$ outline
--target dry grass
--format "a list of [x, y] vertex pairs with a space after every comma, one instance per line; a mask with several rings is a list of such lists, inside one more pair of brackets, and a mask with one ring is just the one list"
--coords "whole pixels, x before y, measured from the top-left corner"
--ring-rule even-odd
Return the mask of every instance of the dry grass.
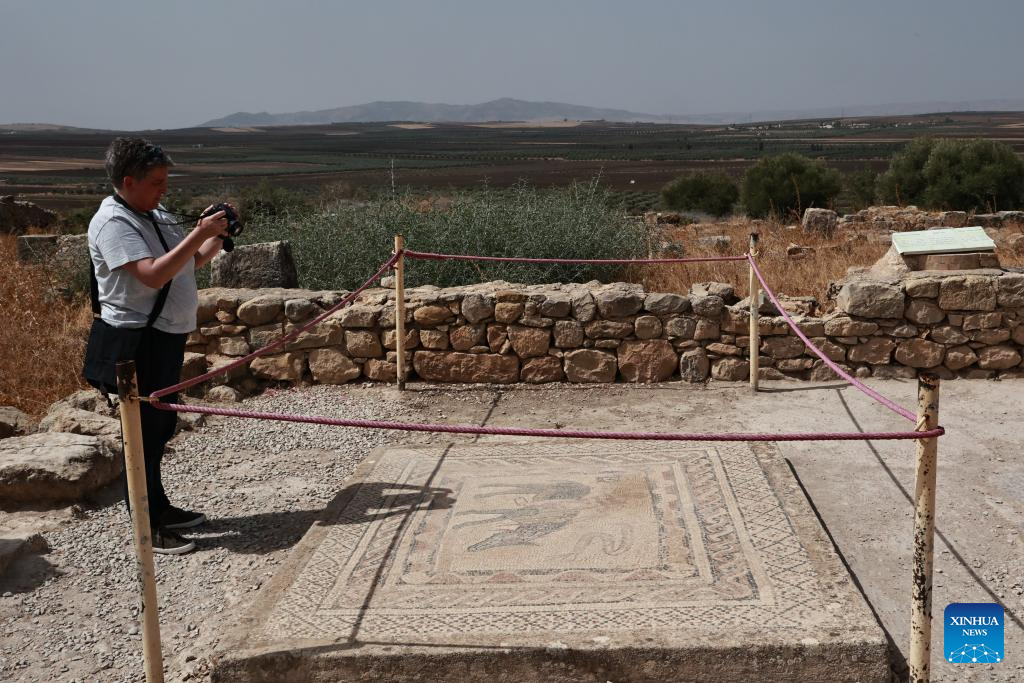
[[[829, 283], [842, 279], [850, 267], [871, 265], [889, 249], [889, 242], [869, 240], [870, 228], [859, 232], [841, 229], [834, 238], [806, 235], [799, 229], [787, 230], [782, 222], [740, 220], [713, 224], [702, 223], [667, 229], [664, 236], [680, 246], [684, 257], [693, 257], [742, 254], [746, 252], [751, 231], [760, 233], [758, 265], [769, 284], [776, 293], [794, 296], [813, 296], [828, 310], [826, 293]], [[630, 273], [630, 279], [643, 284], [648, 291], [687, 292], [693, 283], [712, 281], [730, 283], [740, 297], [748, 294], [748, 268], [744, 262], [723, 262], [719, 263], [646, 266]], [[1012, 233], [1001, 231], [995, 238], [1002, 266], [1018, 266], [1024, 264], [1024, 255], [1013, 253], [1004, 242]], [[731, 239], [731, 246], [720, 251], [713, 246], [699, 243], [699, 238], [723, 234]], [[815, 249], [812, 254], [796, 259], [787, 256], [787, 246], [794, 244]]]
[[42, 415], [50, 403], [86, 386], [80, 376], [85, 344], [91, 320], [89, 304], [84, 300], [66, 301], [57, 292], [59, 281], [44, 268], [18, 263], [15, 257], [15, 237], [0, 235], [0, 316], [5, 329], [0, 333], [0, 405], [12, 405], [34, 416]]

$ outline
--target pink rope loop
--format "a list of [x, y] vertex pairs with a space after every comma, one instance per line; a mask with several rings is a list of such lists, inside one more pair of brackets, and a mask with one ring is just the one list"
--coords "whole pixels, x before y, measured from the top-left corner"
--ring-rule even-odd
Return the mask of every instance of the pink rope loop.
[[348, 305], [363, 291], [379, 278], [401, 258], [402, 251], [394, 254], [379, 270], [358, 288], [352, 292], [338, 303], [310, 322], [283, 336], [274, 342], [228, 364], [215, 369], [199, 376], [159, 390], [152, 393], [150, 397], [157, 398], [186, 389], [228, 372], [233, 369], [249, 362], [278, 348], [289, 341], [293, 340], [299, 335], [315, 326], [340, 309]]
[[410, 258], [425, 260], [449, 260], [503, 262], [542, 263], [608, 265], [655, 264], [690, 263], [735, 261], [741, 261], [746, 260], [746, 255], [713, 257], [629, 259], [585, 259], [551, 258], [505, 257], [444, 254], [406, 250], [405, 255]]
[[570, 430], [411, 423], [275, 413], [203, 406], [154, 402], [152, 406], [163, 410], [235, 417], [348, 427], [439, 433], [594, 439], [710, 442], [775, 441], [841, 441], [864, 440], [907, 440], [939, 437], [945, 433], [942, 427], [926, 431], [882, 432], [785, 433], [781, 434], [757, 433], [725, 433], [721, 434], [599, 431]]
[[747, 259], [765, 292], [794, 333], [804, 342], [807, 347], [838, 375], [863, 392], [891, 410], [915, 423], [917, 418], [913, 412], [903, 407], [862, 383], [841, 368], [816, 347], [800, 329], [781, 305], [758, 268], [754, 259], [751, 255], [747, 255]]

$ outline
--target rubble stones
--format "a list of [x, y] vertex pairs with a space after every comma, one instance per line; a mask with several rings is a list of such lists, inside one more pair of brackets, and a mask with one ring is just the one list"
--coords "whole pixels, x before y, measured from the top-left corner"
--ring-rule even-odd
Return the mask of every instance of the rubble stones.
[[673, 375], [678, 365], [678, 361], [675, 350], [669, 342], [664, 340], [633, 341], [629, 340], [622, 343], [618, 348], [618, 368], [624, 381], [649, 383], [664, 381]]
[[922, 339], [912, 339], [901, 342], [897, 347], [895, 356], [897, 361], [906, 366], [917, 368], [931, 368], [941, 364], [945, 353], [945, 347], [937, 343]]
[[570, 382], [585, 383], [594, 383], [611, 382], [615, 380], [617, 365], [616, 355], [603, 351], [583, 349], [570, 352], [564, 356], [564, 367], [567, 378]]

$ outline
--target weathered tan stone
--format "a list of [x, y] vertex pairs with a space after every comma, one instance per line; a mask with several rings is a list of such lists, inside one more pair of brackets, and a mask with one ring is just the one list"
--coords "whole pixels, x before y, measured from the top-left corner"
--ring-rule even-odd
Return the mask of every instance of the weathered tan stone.
[[814, 366], [815, 360], [810, 358], [790, 358], [779, 360], [776, 365], [777, 369], [783, 372], [800, 372], [811, 369]]
[[838, 363], [846, 361], [846, 357], [847, 351], [845, 347], [822, 337], [811, 338], [811, 341], [831, 360]]
[[672, 345], [667, 340], [626, 340], [618, 347], [618, 369], [625, 381], [647, 383], [664, 381], [673, 375], [678, 365], [678, 358]]
[[238, 306], [236, 316], [249, 326], [260, 326], [275, 320], [283, 311], [283, 301], [279, 295], [264, 295], [249, 300]]
[[801, 318], [796, 320], [797, 326], [803, 333], [809, 337], [821, 337], [825, 336], [825, 328], [823, 320], [815, 318]]
[[319, 348], [309, 352], [308, 360], [311, 373], [314, 381], [323, 384], [342, 384], [357, 378], [361, 373], [361, 368], [339, 349], [335, 348]]
[[719, 338], [720, 334], [720, 325], [718, 321], [705, 318], [697, 318], [693, 338], [696, 340], [710, 340]]
[[546, 299], [539, 303], [538, 311], [541, 316], [553, 318], [562, 318], [568, 316], [571, 310], [571, 301], [568, 295], [552, 293], [547, 295]]
[[345, 342], [347, 353], [354, 358], [369, 358], [382, 357], [384, 354], [380, 341], [376, 333], [372, 331], [359, 329], [355, 330], [350, 329], [345, 331]]
[[856, 345], [848, 351], [848, 357], [851, 362], [867, 363], [871, 365], [884, 365], [890, 362], [893, 350], [896, 346], [896, 342], [892, 339], [887, 337], [872, 337], [865, 343]]
[[585, 338], [585, 332], [582, 324], [573, 320], [560, 320], [555, 323], [553, 331], [554, 341], [555, 346], [559, 348], [575, 348], [581, 346]]
[[997, 302], [1000, 307], [1013, 308], [1024, 307], [1024, 273], [1005, 273], [997, 279], [998, 293], [997, 298]]
[[1020, 345], [1024, 346], [1024, 323], [1015, 327], [1011, 331], [1011, 336], [1014, 342]]
[[513, 325], [508, 328], [508, 336], [514, 350], [520, 358], [540, 357], [546, 355], [550, 344], [551, 335], [549, 330], [545, 329]]
[[454, 315], [447, 306], [433, 305], [428, 305], [417, 308], [412, 315], [416, 323], [424, 327], [432, 327], [443, 324], [454, 319]]
[[708, 295], [704, 296], [698, 295], [690, 295], [690, 306], [693, 312], [697, 315], [709, 318], [717, 319], [721, 314], [724, 308], [724, 301], [720, 296], [714, 295]]
[[494, 299], [478, 294], [469, 294], [464, 297], [461, 303], [461, 313], [469, 323], [477, 323], [482, 322], [493, 316], [495, 311]]
[[806, 347], [802, 340], [796, 337], [770, 337], [763, 340], [762, 345], [762, 351], [774, 359], [795, 358], [803, 355]]
[[935, 327], [930, 331], [929, 335], [932, 340], [939, 343], [947, 345], [953, 345], [966, 343], [969, 339], [959, 328], [948, 326]]
[[939, 279], [929, 278], [912, 278], [905, 281], [905, 289], [907, 296], [918, 298], [938, 298], [940, 283]]
[[565, 377], [561, 358], [551, 356], [524, 359], [520, 375], [521, 381], [531, 383], [543, 383], [563, 381]]
[[941, 281], [938, 303], [943, 310], [950, 311], [991, 311], [996, 308], [997, 292], [993, 278], [981, 276], [964, 276], [946, 278]]
[[809, 208], [805, 210], [802, 220], [802, 228], [804, 233], [810, 233], [824, 237], [830, 237], [835, 233], [838, 221], [838, 217], [835, 211], [821, 208]]
[[642, 293], [615, 287], [608, 287], [596, 293], [594, 297], [598, 310], [603, 318], [609, 319], [622, 318], [636, 314], [643, 307], [645, 298]]
[[256, 349], [262, 348], [280, 339], [284, 334], [284, 328], [282, 323], [272, 323], [267, 325], [250, 328], [248, 332], [248, 337], [251, 348]]
[[430, 351], [420, 350], [413, 355], [413, 367], [422, 379], [429, 381], [470, 383], [513, 383], [519, 380], [519, 358], [512, 355], [482, 354], [442, 351]]
[[206, 393], [205, 397], [207, 401], [228, 403], [239, 402], [242, 398], [241, 392], [235, 388], [225, 385], [211, 387]]
[[364, 376], [373, 381], [386, 382], [395, 382], [397, 379], [397, 366], [395, 362], [371, 358], [365, 362], [362, 369]]
[[446, 350], [449, 346], [449, 337], [447, 333], [439, 330], [420, 330], [420, 344], [423, 348], [431, 350]]
[[[385, 349], [395, 350], [397, 347], [396, 342], [397, 336], [395, 330], [393, 329], [386, 329], [381, 332], [381, 341]], [[405, 329], [405, 343], [403, 348], [407, 350], [416, 348], [419, 344], [419, 331], [416, 329]]]
[[859, 336], [869, 336], [879, 329], [878, 324], [870, 321], [853, 320], [847, 317], [836, 317], [824, 322], [824, 333], [828, 336], [834, 337]]
[[879, 379], [914, 379], [918, 376], [918, 371], [912, 367], [897, 365], [881, 365], [872, 368], [872, 377]]
[[977, 313], [964, 316], [963, 326], [963, 330], [966, 331], [998, 328], [1002, 323], [1003, 316], [1001, 312], [992, 312], [988, 313]]
[[685, 350], [680, 354], [679, 363], [679, 367], [681, 379], [688, 382], [703, 382], [708, 378], [710, 369], [710, 363], [707, 354], [704, 349], [700, 347]]
[[893, 337], [902, 338], [907, 338], [916, 337], [919, 332], [918, 328], [916, 326], [907, 324], [902, 324], [893, 328], [890, 333]]
[[284, 310], [286, 318], [290, 321], [295, 322], [299, 322], [307, 320], [313, 317], [320, 312], [319, 307], [309, 300], [304, 298], [289, 299], [284, 302]]
[[504, 345], [508, 342], [507, 329], [506, 325], [490, 324], [487, 327], [487, 343], [491, 352], [496, 353], [500, 353]]
[[942, 363], [945, 350], [945, 346], [923, 339], [911, 339], [899, 343], [896, 350], [895, 357], [898, 362], [904, 365], [917, 368], [929, 368], [934, 367]]
[[244, 337], [237, 336], [235, 337], [221, 337], [217, 339], [217, 352], [223, 355], [230, 356], [242, 356], [247, 355], [250, 351], [250, 346]]
[[1014, 348], [1007, 346], [993, 346], [980, 349], [977, 363], [980, 368], [988, 370], [1002, 370], [1017, 366], [1021, 363], [1021, 354]]
[[569, 382], [590, 383], [614, 382], [616, 376], [617, 360], [614, 354], [598, 350], [582, 349], [566, 353], [564, 357], [564, 369]]
[[522, 316], [525, 310], [525, 304], [517, 302], [500, 302], [496, 304], [494, 314], [495, 320], [500, 323], [514, 323]]
[[924, 325], [938, 323], [945, 319], [945, 313], [932, 299], [911, 299], [908, 303], [904, 314], [907, 319], [915, 323]]
[[644, 315], [637, 318], [634, 324], [635, 334], [640, 339], [655, 339], [661, 336], [663, 327], [661, 321], [658, 317], [651, 315]]
[[644, 309], [653, 314], [658, 315], [667, 315], [671, 314], [684, 313], [690, 310], [690, 303], [689, 298], [678, 294], [666, 293], [649, 293], [644, 300]]
[[601, 349], [617, 349], [621, 345], [622, 341], [621, 339], [601, 339], [594, 342], [594, 347]]
[[501, 290], [495, 293], [496, 302], [505, 303], [524, 303], [529, 299], [528, 295], [522, 292], [514, 290]]
[[[335, 318], [327, 318], [308, 330], [301, 333], [292, 341], [286, 344], [285, 348], [290, 350], [317, 348], [340, 345], [344, 339], [344, 331], [339, 321]], [[296, 327], [289, 322], [286, 326], [286, 331], [289, 335]]]
[[987, 329], [974, 331], [970, 333], [970, 339], [975, 342], [980, 342], [987, 345], [998, 345], [1010, 340], [1011, 334], [1009, 330], [1005, 329]]
[[836, 299], [837, 310], [847, 313], [852, 316], [875, 318], [902, 318], [904, 313], [904, 296], [900, 287], [880, 282], [868, 280], [857, 280], [843, 284]]
[[721, 328], [724, 332], [735, 333], [748, 333], [749, 329], [749, 312], [735, 307], [727, 307], [724, 314], [721, 318]]
[[123, 461], [112, 445], [110, 439], [90, 435], [59, 432], [45, 432], [0, 440], [0, 498], [6, 506], [30, 504], [36, 506], [77, 501], [113, 480], [121, 471]]
[[264, 356], [254, 359], [250, 364], [250, 370], [256, 377], [280, 381], [297, 382], [303, 376], [305, 365], [305, 357], [304, 353], [289, 352], [281, 354]]
[[632, 322], [626, 321], [602, 320], [595, 320], [584, 325], [584, 330], [587, 337], [594, 339], [623, 339], [632, 335], [634, 330], [634, 326]]
[[222, 335], [233, 336], [239, 335], [245, 333], [248, 329], [245, 325], [223, 324], [220, 327]]
[[971, 366], [979, 359], [973, 349], [965, 345], [960, 345], [948, 349], [945, 356], [944, 365], [951, 370], [956, 371]]
[[485, 342], [487, 334], [486, 327], [481, 323], [476, 324], [457, 326], [452, 328], [449, 334], [452, 349], [458, 351], [466, 351]]
[[235, 322], [236, 318], [235, 313], [228, 311], [218, 311], [215, 315], [216, 320], [221, 323], [225, 323], [229, 324]]
[[592, 294], [588, 291], [576, 291], [571, 295], [572, 311], [572, 316], [581, 323], [585, 323], [593, 320], [597, 314], [597, 308]]
[[371, 328], [375, 326], [382, 308], [378, 306], [354, 305], [344, 308], [337, 314], [343, 328]]
[[762, 337], [767, 336], [784, 336], [790, 334], [790, 329], [782, 316], [775, 317], [759, 316], [758, 321], [758, 327], [759, 333]]
[[716, 380], [725, 381], [738, 381], [747, 380], [750, 375], [750, 367], [747, 361], [734, 358], [724, 358], [715, 362], [711, 369], [711, 377]]
[[743, 351], [736, 345], [721, 343], [711, 343], [706, 346], [707, 352], [721, 356], [739, 356], [743, 355]]
[[664, 325], [664, 333], [671, 339], [693, 339], [696, 329], [697, 324], [696, 319], [687, 317], [672, 317]]

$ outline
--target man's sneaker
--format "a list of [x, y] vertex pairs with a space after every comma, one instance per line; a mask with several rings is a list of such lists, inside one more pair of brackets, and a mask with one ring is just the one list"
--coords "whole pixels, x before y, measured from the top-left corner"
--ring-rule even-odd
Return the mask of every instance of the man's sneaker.
[[164, 513], [161, 519], [162, 526], [167, 529], [181, 529], [195, 527], [207, 521], [206, 516], [202, 513], [185, 510], [172, 506]]
[[170, 555], [180, 555], [190, 552], [195, 549], [195, 543], [192, 541], [163, 526], [154, 530], [152, 534], [153, 552], [157, 554]]

